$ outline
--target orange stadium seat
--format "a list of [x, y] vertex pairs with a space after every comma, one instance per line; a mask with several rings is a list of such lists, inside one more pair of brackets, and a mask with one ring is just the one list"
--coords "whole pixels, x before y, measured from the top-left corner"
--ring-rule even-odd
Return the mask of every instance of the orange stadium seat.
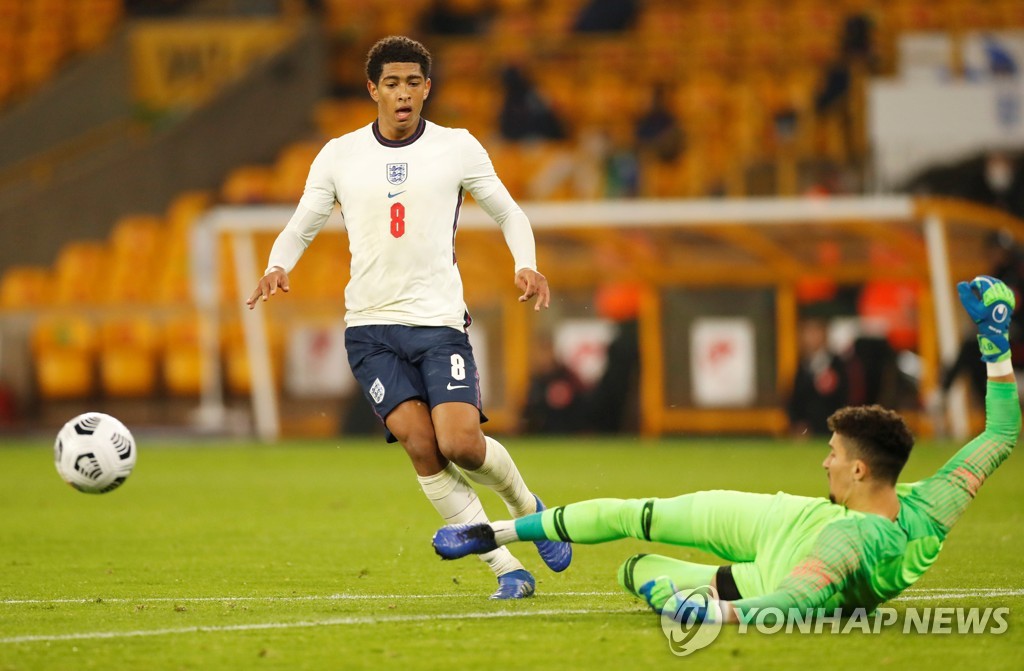
[[40, 396], [44, 399], [67, 399], [88, 397], [94, 392], [95, 382], [94, 359], [96, 344], [95, 328], [83, 318], [67, 315], [52, 315], [39, 320], [32, 329], [31, 342], [34, 357], [36, 381]]
[[273, 168], [273, 174], [270, 186], [270, 196], [273, 201], [283, 203], [297, 203], [301, 197], [310, 166], [314, 158], [324, 146], [324, 142], [296, 142], [289, 145], [280, 153]]
[[159, 332], [151, 319], [144, 317], [115, 318], [103, 323], [100, 330], [99, 367], [101, 386], [107, 396], [123, 398], [139, 398], [153, 395], [157, 387], [157, 354], [160, 344]]
[[202, 387], [202, 356], [200, 348], [199, 316], [196, 312], [174, 317], [164, 324], [164, 346], [160, 354], [161, 370], [165, 390], [169, 395], [181, 397], [195, 397], [200, 394]]
[[106, 264], [109, 252], [103, 244], [95, 242], [73, 242], [65, 245], [59, 253], [55, 266], [55, 305], [94, 305], [102, 302], [104, 294], [108, 290], [107, 283], [101, 280], [106, 276]]
[[266, 203], [271, 200], [272, 185], [274, 178], [274, 170], [271, 166], [253, 165], [244, 165], [233, 169], [228, 175], [221, 188], [221, 196], [226, 203], [238, 205]]
[[53, 286], [53, 278], [48, 268], [29, 266], [16, 266], [8, 269], [0, 282], [0, 308], [7, 309], [36, 309], [47, 306], [52, 302]]
[[162, 266], [167, 260], [164, 243], [166, 233], [162, 220], [158, 217], [150, 215], [137, 215], [122, 218], [115, 226], [110, 238], [111, 250], [108, 269], [110, 281], [103, 298], [110, 304], [137, 304], [151, 302], [156, 293], [156, 283], [161, 276]]
[[54, 26], [39, 26], [31, 29], [23, 36], [21, 50], [21, 79], [24, 84], [33, 87], [51, 78], [58, 68], [63, 55], [63, 49], [64, 41], [59, 31]]
[[955, 31], [967, 31], [983, 29], [992, 29], [1001, 27], [1003, 19], [1002, 9], [996, 2], [957, 1], [949, 3], [945, 8], [945, 23], [948, 28]]
[[80, 50], [90, 50], [104, 43], [113, 32], [121, 18], [123, 7], [122, 0], [78, 0], [73, 4], [72, 19], [72, 37], [75, 47]]
[[[227, 393], [235, 395], [248, 395], [252, 387], [252, 378], [242, 326], [237, 320], [222, 325], [223, 329], [221, 334], [223, 370]], [[268, 329], [272, 373], [275, 384], [280, 384], [283, 365], [283, 343], [280, 329]]]
[[1018, 0], [1003, 0], [997, 4], [1000, 18], [1000, 25], [1005, 28], [1014, 29], [1024, 29], [1024, 4]]

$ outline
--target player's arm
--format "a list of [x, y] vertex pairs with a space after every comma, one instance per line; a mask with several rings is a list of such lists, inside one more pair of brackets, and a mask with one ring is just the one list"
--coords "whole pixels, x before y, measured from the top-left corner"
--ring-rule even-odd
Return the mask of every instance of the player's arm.
[[285, 292], [289, 291], [288, 273], [292, 270], [308, 246], [323, 227], [332, 212], [337, 197], [330, 169], [334, 141], [330, 141], [318, 154], [311, 166], [302, 197], [291, 219], [276, 239], [271, 251], [267, 269], [246, 303], [252, 310], [259, 301], [266, 301], [280, 289]]
[[513, 256], [515, 267], [515, 285], [523, 292], [518, 301], [525, 302], [536, 297], [535, 310], [550, 307], [550, 291], [546, 277], [537, 270], [535, 238], [528, 217], [514, 200], [498, 177], [487, 153], [476, 139], [466, 132], [461, 153], [463, 165], [463, 185], [485, 212], [495, 220], [501, 228], [507, 245]]
[[984, 482], [1010, 454], [1015, 446], [1021, 430], [1021, 411], [1007, 334], [1015, 303], [1013, 292], [1000, 280], [980, 275], [970, 282], [959, 282], [958, 291], [961, 303], [978, 328], [979, 350], [988, 370], [986, 401], [986, 421], [984, 431], [959, 451], [933, 476], [913, 486], [913, 493], [926, 504], [934, 521], [947, 532], [961, 516]]
[[722, 610], [729, 623], [755, 616], [758, 609], [775, 608], [786, 614], [793, 610], [802, 613], [825, 606], [834, 595], [843, 589], [849, 579], [860, 569], [862, 562], [862, 544], [856, 523], [851, 519], [829, 524], [824, 528], [815, 543], [811, 553], [783, 580], [776, 591], [766, 595], [727, 602]]
[[727, 601], [691, 597], [691, 593], [678, 591], [667, 576], [643, 584], [638, 591], [655, 611], [683, 621], [719, 620], [725, 623], [749, 622], [761, 610], [768, 609], [788, 615], [792, 612], [804, 613], [825, 606], [834, 595], [839, 592], [862, 565], [862, 542], [856, 521], [844, 520], [829, 524], [822, 530], [809, 556], [793, 569], [774, 592], [760, 596]]

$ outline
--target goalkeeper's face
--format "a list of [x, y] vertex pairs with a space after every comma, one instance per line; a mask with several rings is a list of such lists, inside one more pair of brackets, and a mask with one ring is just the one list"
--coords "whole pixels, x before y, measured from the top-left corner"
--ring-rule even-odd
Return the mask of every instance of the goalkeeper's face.
[[845, 442], [844, 437], [834, 432], [829, 443], [830, 451], [822, 465], [827, 474], [829, 485], [829, 498], [832, 503], [846, 505], [855, 483], [859, 478], [863, 463], [853, 457]]

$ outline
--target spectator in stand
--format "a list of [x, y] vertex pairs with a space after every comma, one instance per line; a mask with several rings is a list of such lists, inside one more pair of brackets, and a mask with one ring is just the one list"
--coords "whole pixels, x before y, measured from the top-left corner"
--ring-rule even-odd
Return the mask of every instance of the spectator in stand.
[[637, 14], [638, 6], [637, 0], [591, 0], [582, 7], [573, 24], [573, 31], [580, 33], [590, 33], [615, 32], [622, 31], [630, 27], [634, 22]]
[[802, 320], [799, 327], [799, 337], [800, 359], [787, 409], [792, 434], [797, 436], [816, 435], [829, 435], [828, 418], [836, 411], [848, 404], [848, 379], [843, 359], [829, 349], [827, 323], [823, 318], [807, 317]]
[[557, 355], [552, 341], [548, 337], [531, 350], [533, 360], [531, 376], [525, 405], [522, 412], [523, 432], [529, 434], [554, 434], [565, 435], [579, 432], [583, 427], [585, 409], [584, 404], [584, 388], [581, 380]]
[[980, 175], [976, 173], [966, 182], [967, 186], [964, 197], [975, 202], [999, 209], [1019, 218], [1024, 218], [1024, 170], [1021, 165], [1021, 160], [1004, 151], [993, 149], [986, 154], [982, 171]]
[[459, 36], [478, 35], [484, 33], [488, 23], [492, 17], [492, 8], [487, 0], [434, 0], [422, 18], [422, 27], [424, 32], [440, 35]]
[[659, 83], [654, 86], [651, 95], [651, 102], [647, 110], [637, 119], [634, 130], [638, 150], [642, 156], [648, 155], [663, 163], [673, 163], [683, 151], [685, 144], [685, 134], [677, 119], [672, 113], [665, 84]]
[[519, 66], [511, 65], [506, 67], [502, 75], [505, 91], [505, 95], [499, 115], [499, 127], [502, 137], [507, 140], [516, 141], [545, 140], [564, 140], [567, 136], [564, 125], [552, 108], [527, 75]]

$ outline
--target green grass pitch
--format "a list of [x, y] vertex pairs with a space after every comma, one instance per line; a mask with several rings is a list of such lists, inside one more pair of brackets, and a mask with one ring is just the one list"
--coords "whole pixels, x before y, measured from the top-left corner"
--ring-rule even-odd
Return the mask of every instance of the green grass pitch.
[[[564, 575], [547, 572], [530, 543], [512, 549], [539, 580], [536, 598], [514, 603], [488, 601], [495, 580], [478, 559], [440, 562], [428, 542], [440, 520], [421, 494], [410, 465], [399, 447], [352, 439], [267, 446], [231, 443], [175, 444], [142, 437], [136, 471], [121, 489], [99, 496], [81, 494], [62, 484], [53, 467], [51, 445], [10, 441], [0, 444], [0, 609], [0, 671], [48, 669], [571, 669], [684, 668], [686, 664], [718, 669], [880, 668], [919, 669], [979, 662], [990, 669], [1020, 669], [1024, 637], [1024, 538], [1024, 455], [1013, 456], [988, 483], [949, 539], [935, 567], [893, 607], [928, 606], [1009, 607], [1009, 630], [1003, 634], [904, 634], [887, 628], [879, 634], [742, 634], [727, 628], [711, 646], [683, 659], [671, 654], [656, 617], [615, 585], [615, 569], [626, 556], [644, 549], [710, 562], [698, 552], [631, 541], [577, 547], [574, 563]], [[510, 438], [505, 441], [530, 485], [550, 506], [585, 498], [667, 496], [710, 487], [823, 496], [825, 441], [802, 444], [748, 440], [541, 440]], [[903, 479], [926, 477], [953, 453], [955, 446], [922, 444], [916, 449]], [[508, 517], [494, 493], [479, 492], [492, 518]]]

